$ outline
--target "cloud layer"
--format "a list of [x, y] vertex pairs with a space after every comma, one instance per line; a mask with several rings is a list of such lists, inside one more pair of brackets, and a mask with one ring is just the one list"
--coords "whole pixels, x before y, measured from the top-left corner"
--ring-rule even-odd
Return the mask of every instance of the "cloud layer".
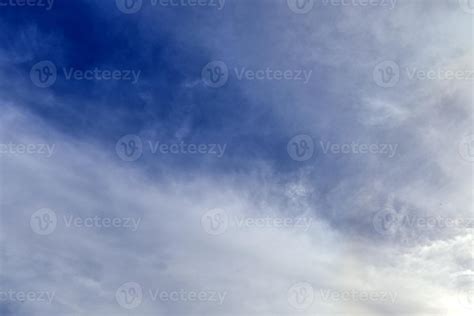
[[[121, 1], [86, 1], [55, 2], [51, 8], [7, 6], [1, 9], [0, 34], [0, 149], [1, 201], [0, 314], [5, 315], [295, 315], [469, 315], [473, 282], [473, 227], [472, 118], [472, 15], [455, 1], [387, 1], [373, 1], [374, 5], [362, 6], [363, 1], [315, 1], [312, 10], [298, 15], [292, 1], [229, 1], [198, 7], [177, 3], [145, 1], [136, 13], [126, 14], [120, 10]], [[35, 64], [46, 59], [58, 69], [54, 83], [43, 89], [35, 80]], [[211, 87], [205, 66], [218, 60], [228, 79], [218, 87]], [[135, 82], [104, 77], [103, 71], [140, 73]], [[95, 76], [90, 81], [81, 77], [87, 71]], [[82, 72], [68, 78], [65, 74], [76, 69]]]

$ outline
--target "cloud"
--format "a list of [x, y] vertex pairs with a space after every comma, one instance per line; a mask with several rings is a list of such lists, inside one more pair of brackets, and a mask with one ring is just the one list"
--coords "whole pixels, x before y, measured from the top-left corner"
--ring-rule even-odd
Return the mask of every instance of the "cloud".
[[[143, 289], [143, 299], [135, 311], [140, 313], [219, 314], [293, 314], [294, 310], [287, 293], [295, 283], [306, 282], [314, 288], [314, 301], [306, 311], [308, 315], [317, 311], [323, 315], [354, 310], [373, 315], [407, 312], [423, 315], [433, 312], [457, 310], [461, 314], [462, 308], [455, 305], [457, 293], [447, 276], [468, 271], [466, 251], [472, 241], [472, 234], [420, 248], [404, 249], [393, 248], [378, 247], [344, 232], [333, 230], [327, 221], [313, 213], [311, 207], [305, 212], [294, 215], [282, 211], [281, 201], [271, 199], [271, 193], [265, 190], [269, 198], [258, 203], [251, 196], [258, 187], [252, 178], [237, 181], [231, 177], [188, 179], [174, 178], [172, 173], [159, 180], [120, 161], [114, 154], [94, 145], [82, 144], [43, 126], [40, 119], [10, 108], [2, 122], [2, 136], [14, 126], [25, 126], [24, 131], [10, 136], [9, 141], [16, 144], [56, 143], [56, 152], [49, 158], [32, 155], [10, 154], [2, 157], [2, 175], [9, 185], [2, 185], [2, 279], [5, 288], [18, 292], [55, 293], [51, 304], [35, 301], [2, 303], [3, 308], [15, 310], [15, 315], [106, 313], [123, 314], [129, 313], [116, 302], [115, 295], [121, 284], [137, 282]], [[194, 303], [153, 300], [154, 291], [181, 291], [215, 291], [226, 296], [221, 306], [211, 301]], [[103, 218], [141, 218], [137, 232], [123, 226], [115, 227], [74, 225], [68, 226], [68, 216], [83, 219], [96, 216]], [[52, 209], [58, 218], [55, 230], [49, 235], [37, 235], [30, 221], [36, 211], [44, 208]], [[227, 230], [219, 235], [209, 234], [202, 222], [206, 212], [216, 208], [223, 209], [229, 218]], [[287, 187], [287, 195], [294, 205], [305, 205], [299, 199], [307, 195], [308, 188], [302, 183]], [[269, 219], [293, 219], [307, 217], [311, 226], [306, 230], [297, 225], [279, 226]], [[441, 267], [446, 273], [444, 278], [432, 278]], [[435, 307], [430, 304], [441, 297], [443, 304]], [[46, 135], [38, 135], [31, 126], [36, 126]], [[267, 218], [266, 222], [255, 224], [257, 218]], [[372, 300], [363, 299], [360, 295], [372, 295]], [[396, 302], [387, 301], [390, 293]]]
[[[427, 79], [418, 72], [465, 71], [472, 69], [470, 15], [460, 10], [457, 1], [397, 1], [395, 8], [317, 5], [306, 15], [293, 14], [285, 1], [227, 1], [224, 9], [146, 6], [134, 15], [122, 15], [113, 2], [82, 1], [76, 4], [60, 4], [45, 15], [34, 10], [5, 11], [0, 38], [0, 129], [1, 207], [0, 312], [6, 315], [158, 314], [199, 315], [331, 315], [341, 313], [372, 315], [467, 315], [469, 291], [472, 281], [472, 166], [458, 150], [464, 137], [472, 133], [472, 80]], [[59, 79], [49, 89], [36, 88], [29, 78], [30, 69], [38, 60], [52, 60], [58, 68], [139, 69], [142, 74], [137, 84]], [[225, 154], [219, 159], [210, 155], [158, 154], [148, 151], [147, 141], [166, 143], [226, 144]], [[144, 141], [145, 149], [138, 161], [125, 162], [115, 153], [117, 140], [132, 133]], [[230, 78], [220, 89], [209, 88], [201, 79], [202, 68], [214, 59], [225, 62]], [[303, 162], [292, 160], [287, 151], [288, 141], [297, 134], [309, 135], [314, 142], [314, 156]], [[320, 142], [335, 144], [396, 145], [396, 154], [324, 151]], [[374, 67], [387, 60], [399, 67], [399, 78], [391, 88], [382, 87], [374, 77]], [[271, 79], [268, 71], [311, 73], [308, 81]], [[242, 68], [267, 76], [262, 80], [237, 75]], [[32, 297], [54, 295], [50, 305], [35, 298], [18, 298], [29, 293]], [[200, 301], [191, 303], [190, 296], [202, 294]]]

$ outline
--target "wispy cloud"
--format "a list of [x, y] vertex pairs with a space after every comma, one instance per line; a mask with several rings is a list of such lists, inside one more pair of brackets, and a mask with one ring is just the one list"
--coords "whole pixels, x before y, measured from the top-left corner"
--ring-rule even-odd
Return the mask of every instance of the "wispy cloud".
[[70, 3], [55, 1], [50, 10], [37, 6], [5, 6], [2, 10], [0, 41], [0, 209], [0, 315], [128, 315], [133, 312], [143, 315], [320, 315], [349, 314], [372, 315], [467, 315], [472, 307], [473, 180], [472, 69], [472, 14], [464, 1], [373, 1], [365, 7], [366, 1], [227, 1], [193, 7], [190, 1], [83, 1]]

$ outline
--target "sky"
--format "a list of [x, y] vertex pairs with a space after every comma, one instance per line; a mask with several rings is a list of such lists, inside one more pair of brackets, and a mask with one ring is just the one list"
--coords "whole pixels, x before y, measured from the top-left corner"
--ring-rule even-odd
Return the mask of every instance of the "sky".
[[0, 315], [174, 315], [178, 316], [357, 315], [463, 316], [472, 314], [474, 286], [473, 244], [474, 211], [473, 38], [474, 0], [0, 0]]

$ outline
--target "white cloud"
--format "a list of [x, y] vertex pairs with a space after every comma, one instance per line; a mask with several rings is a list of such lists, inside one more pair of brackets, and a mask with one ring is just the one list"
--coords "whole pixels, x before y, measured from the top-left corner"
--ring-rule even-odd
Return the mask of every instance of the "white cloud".
[[[315, 292], [314, 302], [302, 315], [325, 315], [356, 311], [369, 315], [410, 313], [416, 315], [425, 315], [435, 312], [456, 315], [468, 315], [457, 303], [457, 288], [450, 283], [450, 277], [466, 270], [465, 252], [472, 240], [472, 234], [420, 248], [378, 247], [361, 238], [333, 228], [321, 218], [311, 212], [312, 226], [306, 231], [293, 227], [236, 227], [235, 216], [260, 217], [286, 217], [279, 210], [283, 206], [265, 200], [266, 209], [260, 209], [249, 193], [259, 189], [250, 183], [245, 189], [223, 175], [220, 179], [205, 178], [188, 181], [177, 179], [158, 179], [119, 161], [108, 148], [84, 144], [49, 130], [43, 135], [35, 134], [29, 126], [42, 125], [35, 117], [10, 109], [1, 123], [1, 133], [24, 126], [20, 132], [8, 137], [11, 142], [40, 142], [57, 144], [57, 152], [50, 158], [27, 155], [2, 155], [2, 217], [3, 245], [1, 278], [8, 289], [38, 291], [55, 291], [52, 305], [36, 302], [8, 302], [15, 310], [15, 315], [79, 314], [100, 315], [105, 314], [125, 315], [129, 312], [115, 303], [115, 290], [124, 283], [132, 281], [140, 284], [144, 291], [143, 302], [133, 311], [142, 314], [248, 315], [295, 314], [287, 299], [289, 287], [299, 282], [311, 283]], [[120, 228], [104, 228], [66, 227], [62, 217], [65, 213], [79, 216], [140, 217], [142, 221], [137, 233]], [[152, 301], [148, 289], [169, 290], [219, 291], [226, 294], [223, 304]], [[202, 214], [215, 207], [224, 209], [232, 222], [224, 234], [216, 236], [207, 234], [200, 224]], [[58, 217], [57, 228], [50, 236], [36, 235], [30, 228], [30, 217], [36, 210], [45, 207], [55, 210]], [[360, 299], [323, 299], [325, 291], [340, 293], [392, 294], [396, 299], [394, 304], [383, 300], [364, 301]], [[296, 199], [308, 189], [299, 184], [286, 188], [291, 199]], [[445, 272], [440, 279], [440, 269]]]

